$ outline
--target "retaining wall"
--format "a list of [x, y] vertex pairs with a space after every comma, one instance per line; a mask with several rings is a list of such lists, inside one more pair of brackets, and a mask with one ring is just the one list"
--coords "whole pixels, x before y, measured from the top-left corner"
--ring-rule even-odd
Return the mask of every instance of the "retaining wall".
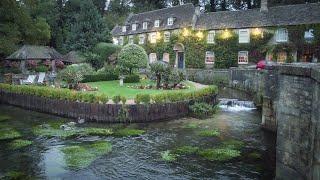
[[[118, 119], [119, 113], [123, 106], [114, 104], [101, 104], [78, 102], [72, 102], [64, 100], [57, 100], [34, 96], [19, 94], [11, 93], [3, 91], [0, 91], [0, 102], [36, 111], [52, 114], [69, 118], [81, 118], [85, 119], [89, 121], [102, 122], [112, 123], [123, 122]], [[151, 122], [160, 121], [182, 117], [189, 115], [189, 104], [193, 102], [189, 101], [181, 101], [183, 102], [167, 103], [162, 104], [138, 105], [127, 105], [125, 106], [128, 112], [127, 119], [126, 121], [133, 122]], [[211, 96], [204, 97], [198, 100], [200, 101], [204, 101], [211, 104], [217, 104], [216, 94]]]
[[218, 81], [225, 80], [227, 83], [229, 79], [229, 70], [227, 69], [186, 69], [187, 79], [189, 80], [203, 84], [214, 84], [214, 82], [220, 80]]

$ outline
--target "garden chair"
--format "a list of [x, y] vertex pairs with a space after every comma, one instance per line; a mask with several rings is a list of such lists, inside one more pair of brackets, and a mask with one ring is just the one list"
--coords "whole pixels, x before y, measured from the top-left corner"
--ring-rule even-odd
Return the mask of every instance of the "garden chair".
[[39, 73], [37, 84], [38, 83], [39, 84], [43, 84], [44, 82], [44, 78], [45, 80], [46, 73], [42, 72]]
[[20, 84], [33, 84], [36, 78], [36, 75], [29, 75], [27, 79], [25, 80], [20, 80]]

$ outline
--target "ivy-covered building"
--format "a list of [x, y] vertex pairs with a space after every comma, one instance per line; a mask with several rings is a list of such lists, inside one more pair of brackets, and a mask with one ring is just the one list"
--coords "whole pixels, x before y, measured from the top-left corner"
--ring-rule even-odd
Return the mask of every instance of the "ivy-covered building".
[[320, 57], [320, 3], [313, 3], [272, 7], [268, 7], [267, 0], [261, 0], [261, 9], [255, 9], [239, 11], [226, 11], [206, 13], [202, 13], [199, 7], [188, 4], [136, 14], [130, 14], [124, 25], [115, 27], [112, 31], [114, 44], [123, 45], [133, 43], [143, 46], [149, 55], [149, 61], [152, 62], [158, 60], [166, 61], [178, 68], [202, 68], [207, 67], [226, 68], [234, 66], [256, 63], [258, 61], [264, 59], [281, 63], [286, 62], [317, 62]]

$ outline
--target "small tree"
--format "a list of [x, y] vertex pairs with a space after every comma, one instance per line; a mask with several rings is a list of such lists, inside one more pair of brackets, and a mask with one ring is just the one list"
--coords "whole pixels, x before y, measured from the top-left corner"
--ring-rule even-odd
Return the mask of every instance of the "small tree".
[[59, 72], [57, 78], [61, 80], [66, 82], [68, 84], [68, 88], [75, 88], [78, 83], [83, 80], [83, 75], [76, 66], [71, 66], [73, 65], [69, 66], [68, 66], [64, 69]]
[[118, 63], [121, 68], [122, 69], [126, 70], [130, 73], [128, 74], [132, 74], [133, 70], [140, 68], [143, 68], [147, 67], [148, 56], [147, 55], [146, 51], [141, 47], [137, 45], [133, 44], [129, 44], [124, 47], [123, 48], [120, 52], [118, 56]]
[[150, 64], [150, 69], [153, 75], [155, 75], [155, 76], [157, 80], [157, 87], [159, 90], [161, 82], [161, 81], [164, 76], [164, 75], [169, 72], [167, 72], [169, 68], [168, 68], [167, 64], [164, 64], [166, 63], [159, 61], [157, 61]]

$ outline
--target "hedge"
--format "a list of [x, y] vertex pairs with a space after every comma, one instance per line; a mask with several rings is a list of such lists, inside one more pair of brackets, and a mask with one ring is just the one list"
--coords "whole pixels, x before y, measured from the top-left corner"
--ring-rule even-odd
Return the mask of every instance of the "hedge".
[[124, 82], [125, 83], [139, 83], [140, 81], [140, 76], [137, 74], [131, 74], [133, 75], [129, 75], [125, 77]]
[[111, 73], [106, 73], [102, 74], [98, 74], [90, 75], [85, 75], [83, 80], [81, 82], [85, 83], [87, 82], [91, 82], [106, 81], [118, 80], [119, 78], [117, 74]]
[[[43, 97], [45, 98], [56, 99], [72, 101], [76, 101], [92, 103], [107, 103], [109, 99], [105, 94], [94, 93], [82, 92], [75, 91], [67, 89], [60, 89], [48, 87], [41, 86], [21, 85], [12, 85], [0, 83], [0, 90], [3, 91], [13, 93], [29, 95]], [[151, 95], [151, 103], [160, 103], [175, 102], [196, 99], [198, 99], [202, 97], [214, 94], [217, 94], [218, 91], [216, 86], [210, 86], [196, 91], [190, 92], [173, 92]], [[145, 96], [143, 93], [138, 96]], [[143, 99], [142, 103], [147, 103]], [[122, 99], [120, 98], [119, 102]]]

